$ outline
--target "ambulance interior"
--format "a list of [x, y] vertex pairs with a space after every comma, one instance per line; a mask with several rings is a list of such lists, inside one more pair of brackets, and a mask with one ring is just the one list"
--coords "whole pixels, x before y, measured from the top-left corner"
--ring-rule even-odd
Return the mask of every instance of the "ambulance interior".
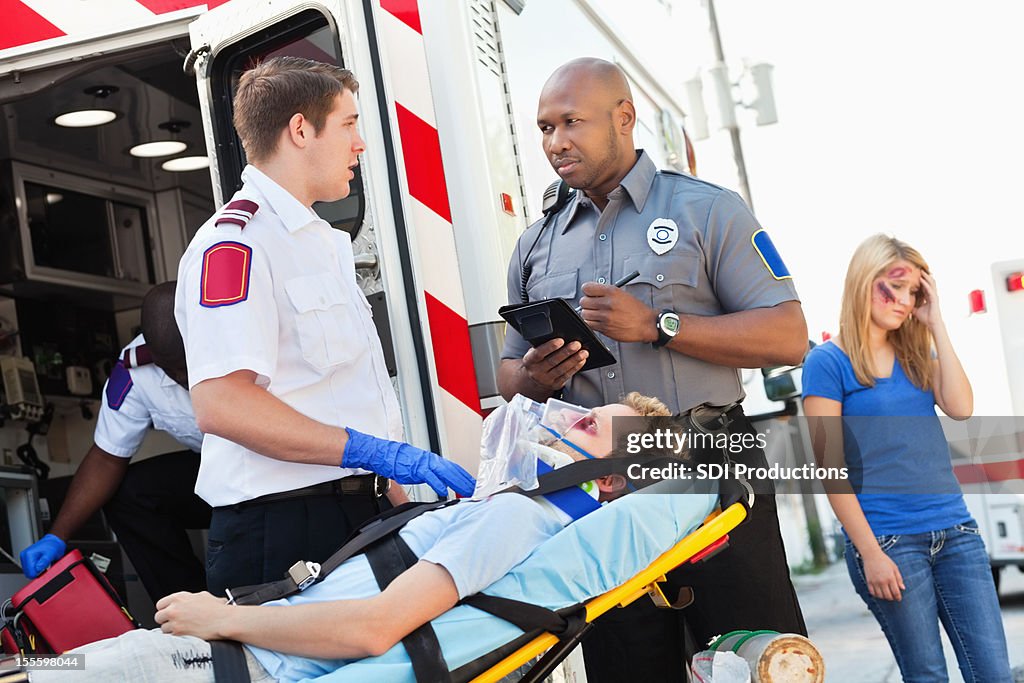
[[[0, 426], [0, 549], [13, 557], [37, 535], [49, 531], [71, 476], [90, 445], [102, 386], [118, 353], [138, 332], [140, 299], [153, 283], [175, 278], [177, 261], [189, 239], [215, 208], [195, 79], [181, 71], [188, 40], [184, 38], [121, 54], [109, 55], [24, 75], [4, 91], [0, 152], [0, 357], [7, 357], [5, 369], [19, 357], [32, 363], [20, 377], [30, 386], [34, 369], [42, 399], [54, 409], [40, 419], [17, 419], [18, 411], [5, 410]], [[141, 616], [148, 612], [147, 598], [99, 514], [68, 542], [88, 556], [94, 553], [108, 560], [107, 575]], [[113, 112], [114, 120], [100, 125], [67, 128], [55, 122], [58, 115], [85, 110]], [[27, 581], [10, 557], [0, 557], [0, 592], [10, 595]], [[165, 433], [151, 431], [136, 459], [182, 448]], [[20, 469], [26, 464], [50, 470], [35, 492], [32, 477]], [[12, 404], [19, 387], [7, 372], [2, 404]], [[135, 146], [155, 142], [170, 143], [156, 149]], [[33, 465], [27, 443], [41, 464]], [[37, 515], [33, 495], [42, 503]]]

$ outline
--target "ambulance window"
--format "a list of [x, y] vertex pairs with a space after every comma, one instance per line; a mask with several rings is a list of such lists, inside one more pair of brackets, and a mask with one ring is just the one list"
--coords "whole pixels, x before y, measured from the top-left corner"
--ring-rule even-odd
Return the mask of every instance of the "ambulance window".
[[106, 203], [104, 199], [61, 188], [55, 188], [25, 181], [26, 211], [35, 262], [40, 266], [115, 278]]
[[[222, 50], [214, 59], [211, 74], [214, 97], [214, 124], [221, 175], [221, 183], [225, 200], [241, 187], [241, 172], [246, 163], [245, 155], [232, 124], [232, 101], [239, 77], [246, 70], [268, 58], [278, 56], [297, 56], [337, 65], [344, 66], [335, 26], [324, 14], [314, 9], [308, 9], [269, 27], [263, 29]], [[335, 228], [347, 231], [354, 238], [362, 227], [365, 205], [361, 167], [356, 167], [349, 197], [336, 202], [314, 204], [315, 211]]]

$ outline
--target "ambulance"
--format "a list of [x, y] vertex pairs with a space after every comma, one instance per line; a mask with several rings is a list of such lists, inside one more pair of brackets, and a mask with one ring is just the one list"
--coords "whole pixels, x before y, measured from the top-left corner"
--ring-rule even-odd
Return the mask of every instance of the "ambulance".
[[1004, 568], [1015, 566], [1024, 572], [1024, 258], [992, 263], [991, 268], [994, 314], [997, 318], [1005, 356], [1007, 377], [1011, 395], [1012, 416], [994, 417], [977, 417], [948, 429], [955, 473], [963, 488], [968, 508], [977, 521], [987, 548], [997, 590]]
[[[31, 453], [56, 476], [70, 475], [89, 445], [100, 390], [118, 352], [137, 330], [141, 297], [153, 284], [175, 278], [179, 258], [196, 230], [239, 186], [245, 156], [231, 124], [233, 88], [241, 72], [268, 56], [293, 55], [343, 65], [359, 79], [360, 128], [367, 143], [350, 198], [314, 207], [333, 227], [352, 234], [357, 278], [370, 303], [403, 411], [407, 440], [476, 469], [482, 416], [500, 402], [495, 379], [505, 328], [496, 310], [506, 302], [506, 269], [518, 235], [540, 215], [544, 190], [556, 178], [542, 152], [534, 118], [541, 85], [554, 68], [575, 56], [599, 56], [619, 63], [631, 81], [638, 114], [637, 141], [660, 166], [690, 172], [693, 161], [683, 129], [682, 81], [683, 63], [666, 64], [651, 55], [653, 33], [678, 23], [671, 0], [647, 0], [630, 9], [625, 23], [620, 3], [604, 0], [151, 0], [10, 0], [0, 30], [0, 338], [9, 418], [0, 429], [1, 467], [22, 464], [28, 427], [35, 430]], [[152, 434], [144, 454], [177, 449], [159, 434]], [[4, 545], [15, 553], [32, 541], [27, 531]], [[654, 73], [653, 63], [672, 75]]]

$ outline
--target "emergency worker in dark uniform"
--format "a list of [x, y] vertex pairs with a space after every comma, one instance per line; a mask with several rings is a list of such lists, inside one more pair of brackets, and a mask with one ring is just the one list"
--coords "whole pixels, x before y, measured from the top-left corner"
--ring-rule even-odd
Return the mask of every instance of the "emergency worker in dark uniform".
[[[537, 116], [545, 154], [562, 180], [577, 191], [545, 226], [541, 220], [521, 235], [508, 270], [509, 303], [520, 303], [524, 289], [530, 301], [556, 297], [580, 303], [584, 320], [597, 331], [619, 362], [580, 374], [587, 355], [577, 344], [555, 339], [533, 349], [513, 328], [508, 330], [499, 371], [499, 388], [506, 399], [519, 392], [541, 401], [561, 391], [565, 401], [588, 406], [602, 405], [634, 390], [658, 397], [676, 414], [704, 405], [729, 407], [745, 397], [737, 368], [800, 363], [806, 348], [806, 325], [791, 277], [768, 237], [741, 199], [733, 192], [689, 176], [658, 170], [648, 155], [632, 145], [636, 116], [628, 83], [619, 67], [599, 59], [578, 59], [559, 68], [543, 87]], [[674, 586], [693, 586], [695, 602], [684, 611], [659, 610], [647, 599], [606, 615], [583, 643], [589, 681], [684, 681], [682, 618], [689, 624], [698, 648], [714, 635], [738, 629], [767, 629], [805, 634], [806, 629], [789, 576], [771, 483], [761, 482], [751, 518], [731, 535], [731, 546], [704, 564], [678, 570], [670, 578]], [[726, 413], [731, 433], [755, 433], [738, 404]], [[764, 451], [756, 446], [730, 455], [734, 461], [765, 466]], [[722, 461], [721, 452], [696, 452], [697, 461]], [[635, 270], [641, 275], [620, 289], [611, 284]]]
[[[203, 564], [194, 554], [186, 530], [208, 528], [211, 508], [194, 493], [203, 436], [197, 427], [187, 387], [183, 344], [173, 316], [175, 282], [167, 282], [150, 289], [142, 303], [142, 333], [123, 349], [104, 387], [93, 443], [76, 472], [50, 533], [21, 552], [22, 570], [31, 579], [65, 554], [67, 541], [100, 507], [153, 601], [174, 592], [202, 590], [206, 583]], [[186, 449], [130, 463], [151, 428], [166, 432]]]
[[[378, 512], [388, 478], [404, 484], [427, 483], [442, 496], [449, 487], [469, 496], [475, 481], [459, 465], [402, 442], [402, 418], [367, 301], [356, 282], [351, 238], [319, 217], [311, 208], [315, 201], [335, 201], [346, 196], [365, 145], [357, 129], [356, 81], [349, 70], [300, 58], [278, 56], [241, 75], [234, 101], [234, 121], [249, 163], [242, 173], [243, 187], [197, 233], [180, 262], [175, 314], [185, 342], [191, 394], [198, 422], [205, 434], [196, 492], [214, 507], [207, 551], [207, 575], [210, 592], [280, 579], [300, 559], [296, 570], [313, 572], [360, 523]], [[394, 486], [391, 503], [405, 501], [404, 491]]]

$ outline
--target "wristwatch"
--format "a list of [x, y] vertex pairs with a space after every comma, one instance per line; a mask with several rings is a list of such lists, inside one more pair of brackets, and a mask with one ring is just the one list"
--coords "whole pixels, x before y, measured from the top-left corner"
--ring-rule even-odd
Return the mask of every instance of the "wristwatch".
[[678, 334], [680, 327], [680, 318], [675, 312], [669, 309], [664, 309], [658, 316], [656, 320], [656, 327], [658, 335], [658, 339], [651, 344], [655, 348], [661, 348], [667, 344]]

